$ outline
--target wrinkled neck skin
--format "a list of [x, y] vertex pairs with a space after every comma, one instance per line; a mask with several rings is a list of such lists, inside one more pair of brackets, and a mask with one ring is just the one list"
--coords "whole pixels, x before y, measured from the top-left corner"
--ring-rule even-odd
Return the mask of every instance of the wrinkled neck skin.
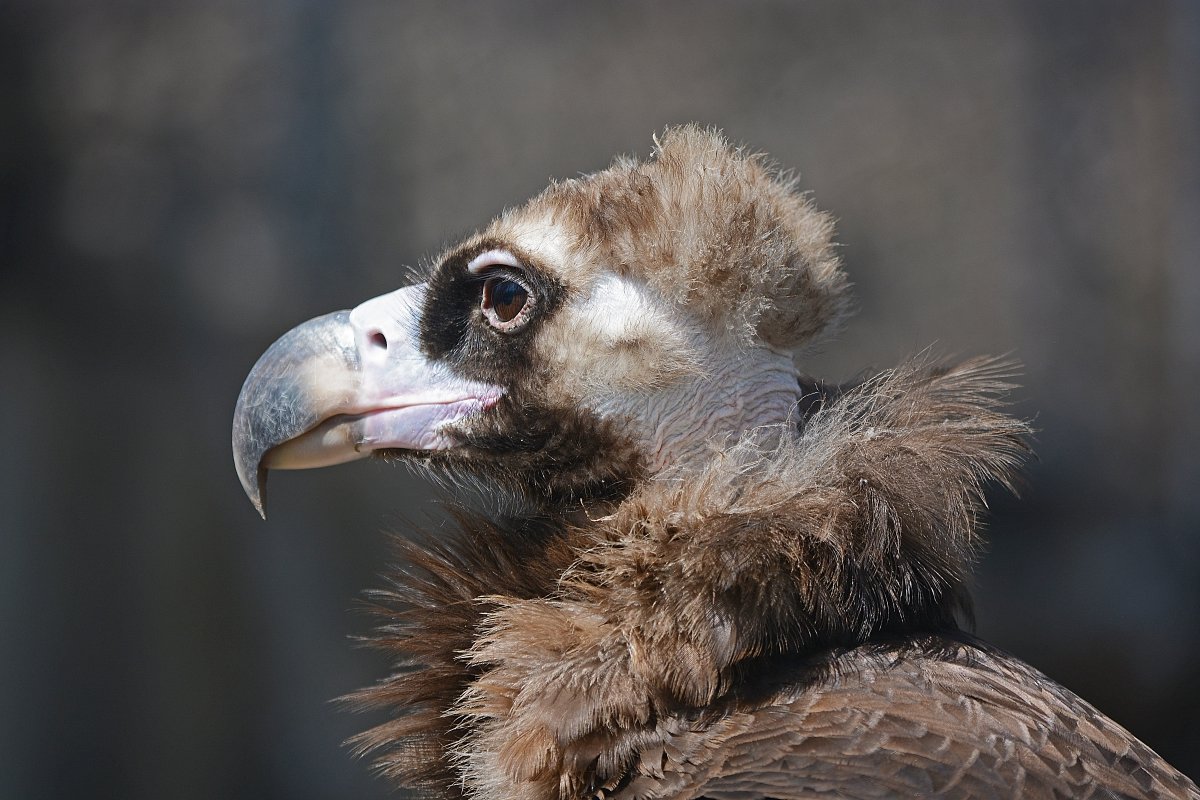
[[629, 420], [629, 433], [634, 436], [645, 456], [648, 472], [653, 475], [670, 468], [674, 473], [699, 471], [719, 452], [751, 435], [764, 448], [774, 448], [786, 424], [794, 420], [802, 392], [798, 383], [798, 373], [790, 354], [761, 347], [731, 348], [701, 365], [694, 373], [649, 397], [616, 396], [598, 404], [595, 410], [603, 417], [623, 417]]

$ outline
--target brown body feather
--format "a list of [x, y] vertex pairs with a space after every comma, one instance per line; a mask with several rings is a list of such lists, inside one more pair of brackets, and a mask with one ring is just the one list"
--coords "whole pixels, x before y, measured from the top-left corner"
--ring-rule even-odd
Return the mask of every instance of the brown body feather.
[[644, 484], [607, 516], [581, 524], [551, 519], [506, 528], [464, 519], [465, 535], [454, 545], [403, 545], [414, 570], [398, 579], [383, 648], [402, 655], [405, 669], [356, 698], [360, 704], [395, 708], [402, 716], [358, 738], [398, 782], [444, 796], [547, 798], [612, 794], [623, 797], [864, 797], [937, 794], [949, 797], [1060, 796], [1197, 797], [1195, 788], [1128, 733], [1033, 669], [959, 635], [953, 614], [968, 605], [967, 575], [978, 545], [977, 515], [985, 482], [1008, 483], [1023, 453], [1024, 425], [993, 408], [1004, 387], [1001, 366], [975, 361], [949, 370], [913, 366], [877, 377], [819, 405], [767, 454], [747, 441], [715, 452], [700, 474], [663, 474]]

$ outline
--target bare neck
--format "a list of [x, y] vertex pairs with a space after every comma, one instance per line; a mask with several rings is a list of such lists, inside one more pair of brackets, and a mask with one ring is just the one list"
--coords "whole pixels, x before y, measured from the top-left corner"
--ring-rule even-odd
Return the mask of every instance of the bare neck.
[[705, 366], [705, 373], [679, 385], [647, 405], [640, 422], [647, 447], [647, 465], [653, 474], [670, 467], [689, 469], [701, 467], [710, 460], [714, 445], [726, 446], [752, 432], [769, 439], [773, 428], [780, 429], [794, 417], [801, 393], [796, 369], [789, 354], [755, 348]]

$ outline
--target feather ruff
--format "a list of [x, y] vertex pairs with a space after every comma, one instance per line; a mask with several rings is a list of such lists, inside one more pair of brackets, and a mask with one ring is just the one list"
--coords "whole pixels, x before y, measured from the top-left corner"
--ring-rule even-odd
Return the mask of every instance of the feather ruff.
[[597, 519], [546, 518], [495, 523], [460, 514], [458, 538], [398, 543], [404, 568], [374, 600], [385, 625], [374, 644], [399, 658], [395, 674], [350, 698], [356, 705], [398, 711], [398, 717], [355, 738], [359, 752], [374, 754], [378, 768], [400, 784], [432, 796], [577, 797], [628, 778], [660, 723], [745, 695], [765, 664], [778, 657], [804, 657], [914, 632], [954, 631], [956, 612], [969, 612], [969, 572], [980, 544], [978, 520], [985, 484], [1009, 486], [1026, 450], [1027, 425], [998, 410], [1012, 365], [983, 358], [945, 369], [920, 359], [811, 406], [783, 435], [766, 429], [726, 447], [714, 443], [712, 458], [700, 472], [667, 472], [643, 482], [609, 514]]

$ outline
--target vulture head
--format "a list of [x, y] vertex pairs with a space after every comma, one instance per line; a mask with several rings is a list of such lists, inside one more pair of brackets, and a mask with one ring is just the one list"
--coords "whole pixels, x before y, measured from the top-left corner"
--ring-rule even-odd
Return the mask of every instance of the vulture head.
[[782, 177], [714, 132], [687, 126], [667, 131], [646, 163], [622, 158], [601, 173], [558, 183], [439, 257], [424, 281], [298, 326], [271, 346], [247, 377], [235, 411], [233, 441], [237, 475], [260, 513], [268, 470], [324, 466], [375, 454], [421, 465], [453, 487], [479, 487], [503, 499], [490, 513], [460, 514], [461, 535], [399, 544], [406, 565], [378, 597], [385, 623], [376, 643], [396, 657], [396, 672], [354, 698], [362, 705], [389, 709], [394, 718], [355, 739], [398, 784], [432, 796], [540, 800], [707, 798], [1094, 796], [1200, 798], [1197, 787], [1118, 725], [1042, 674], [960, 631], [986, 484], [1009, 485], [1025, 451], [1026, 426], [1003, 411], [1006, 366], [984, 358], [944, 367], [919, 359], [850, 387], [825, 387], [797, 374], [792, 354], [836, 326], [847, 307], [848, 284], [833, 250], [831, 221]]
[[470, 480], [538, 509], [558, 510], [622, 498], [643, 477], [704, 462], [710, 442], [735, 439], [782, 424], [793, 416], [801, 393], [790, 351], [827, 331], [846, 310], [848, 286], [834, 253], [831, 220], [755, 156], [732, 150], [718, 134], [690, 127], [668, 131], [647, 163], [621, 159], [602, 173], [554, 184], [521, 208], [513, 209], [437, 259], [427, 280], [304, 324], [277, 341], [252, 370], [239, 399], [234, 424], [234, 452], [240, 481], [261, 513], [267, 470], [324, 466], [374, 454], [416, 460], [455, 484]]

